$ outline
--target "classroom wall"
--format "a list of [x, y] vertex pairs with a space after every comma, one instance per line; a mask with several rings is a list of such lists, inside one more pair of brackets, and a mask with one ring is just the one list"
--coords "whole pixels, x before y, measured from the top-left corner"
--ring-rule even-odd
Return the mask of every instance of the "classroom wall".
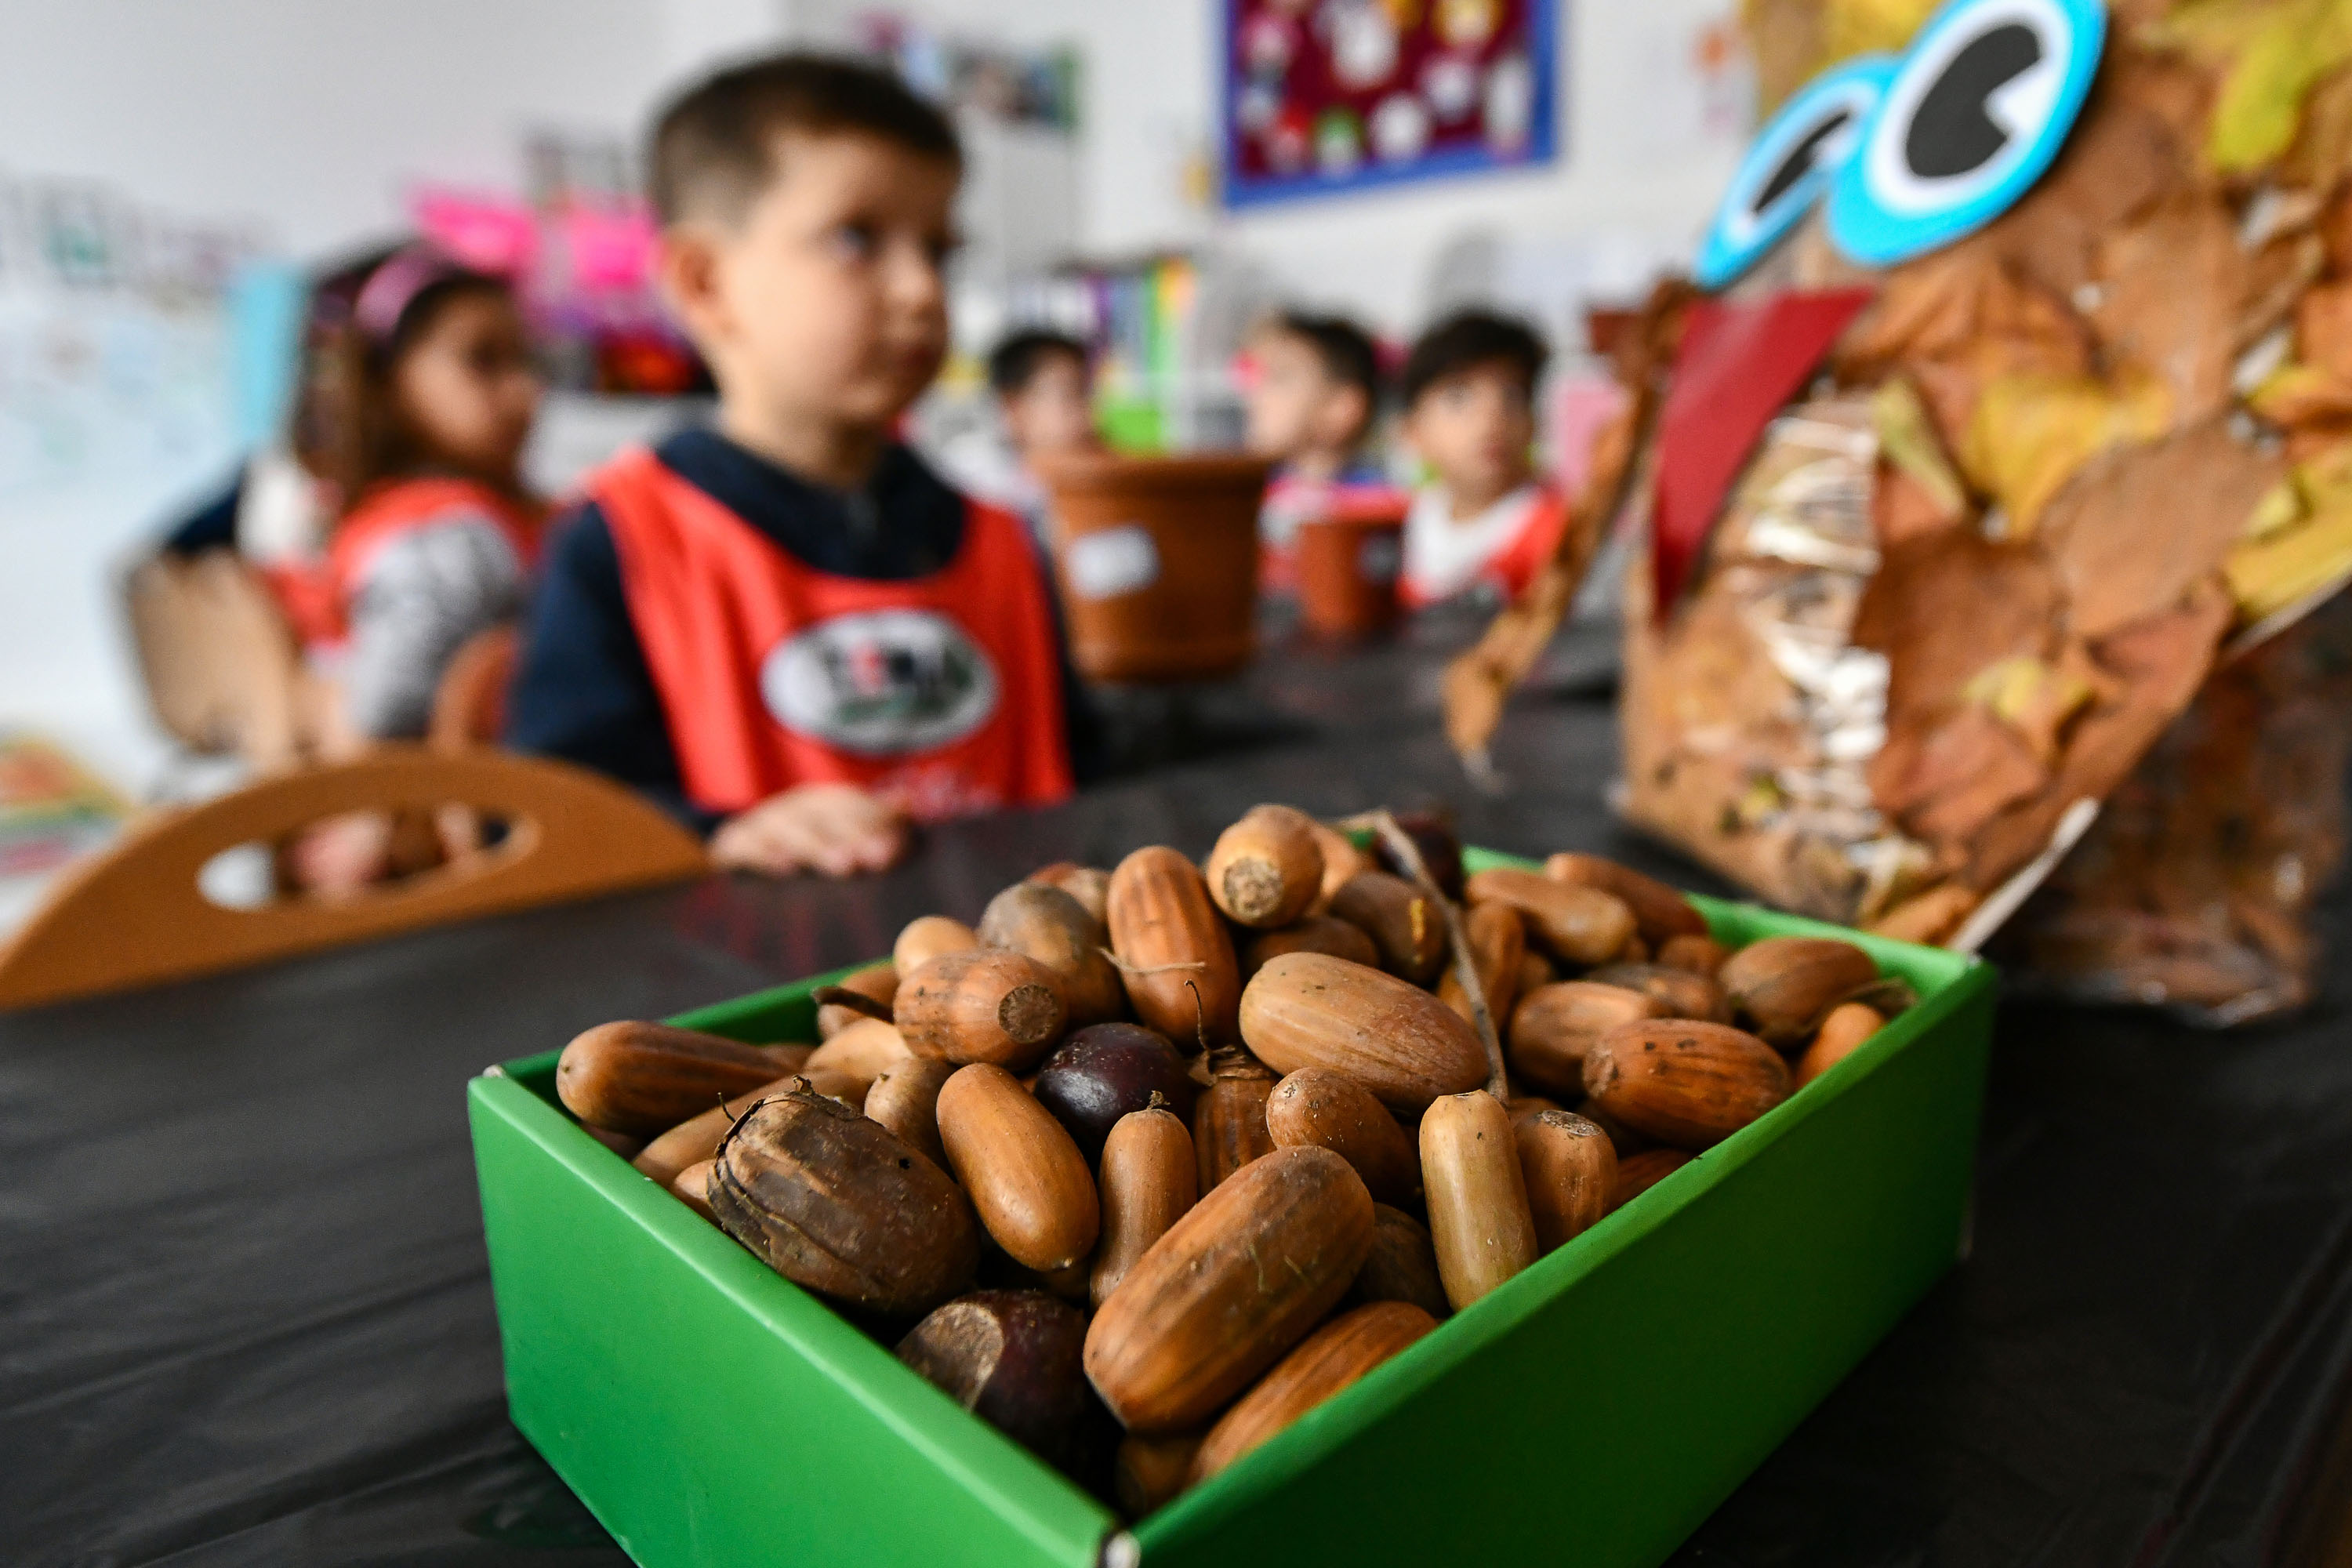
[[[1700, 29], [1732, 14], [1735, 0], [1567, 0], [1560, 76], [1568, 103], [1560, 158], [1547, 169], [1408, 185], [1226, 216], [1186, 198], [1181, 166], [1214, 145], [1218, 0], [1104, 5], [1097, 0], [922, 0], [908, 7], [939, 24], [1034, 40], [1076, 38], [1084, 49], [1085, 144], [1080, 157], [1080, 235], [1089, 251], [1108, 254], [1172, 243], [1214, 240], [1244, 247], [1303, 300], [1350, 309], [1392, 332], [1406, 333], [1422, 323], [1441, 256], [1498, 238], [1504, 293], [1554, 292], [1575, 286], [1620, 296], [1637, 288], [1661, 261], [1686, 257], [1744, 142], [1745, 104], [1704, 103], [1680, 64]], [[801, 0], [803, 15], [826, 0]], [[1714, 107], [1717, 130], [1701, 124]]]

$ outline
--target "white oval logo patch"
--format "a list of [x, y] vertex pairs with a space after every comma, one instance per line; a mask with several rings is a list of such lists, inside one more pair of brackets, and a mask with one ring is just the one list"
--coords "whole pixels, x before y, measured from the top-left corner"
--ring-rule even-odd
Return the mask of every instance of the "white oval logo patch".
[[836, 616], [780, 643], [765, 657], [761, 674], [761, 693], [771, 711], [787, 729], [858, 754], [892, 757], [933, 750], [971, 735], [991, 718], [999, 701], [1000, 682], [991, 660], [956, 622], [933, 611], [895, 609]]

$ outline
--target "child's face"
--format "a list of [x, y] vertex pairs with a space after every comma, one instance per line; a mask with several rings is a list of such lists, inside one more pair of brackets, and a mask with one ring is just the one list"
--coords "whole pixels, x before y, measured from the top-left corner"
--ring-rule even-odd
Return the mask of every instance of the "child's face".
[[1015, 451], [1026, 461], [1040, 455], [1091, 447], [1097, 440], [1087, 367], [1069, 354], [1057, 353], [1044, 359], [1024, 385], [1001, 400], [1006, 432]]
[[1423, 391], [1407, 414], [1404, 429], [1408, 440], [1457, 503], [1481, 507], [1517, 488], [1529, 475], [1534, 421], [1528, 392], [1518, 370], [1509, 363], [1497, 361], [1467, 367], [1440, 378]]
[[530, 358], [528, 334], [512, 298], [502, 291], [469, 289], [443, 301], [401, 353], [391, 373], [394, 405], [415, 438], [435, 461], [496, 483], [513, 484], [540, 401], [541, 384]]
[[944, 266], [954, 242], [951, 209], [961, 174], [955, 165], [865, 134], [785, 134], [776, 153], [777, 177], [734, 226], [688, 221], [665, 236], [664, 280], [688, 331], [709, 363], [730, 415], [761, 427], [877, 432], [887, 428], [936, 377], [945, 356], [949, 334]]
[[1304, 458], [1344, 459], [1360, 441], [1370, 412], [1360, 388], [1334, 380], [1313, 344], [1286, 332], [1272, 331], [1262, 334], [1252, 345], [1257, 374], [1246, 401], [1246, 444], [1252, 452], [1280, 461], [1295, 462]]

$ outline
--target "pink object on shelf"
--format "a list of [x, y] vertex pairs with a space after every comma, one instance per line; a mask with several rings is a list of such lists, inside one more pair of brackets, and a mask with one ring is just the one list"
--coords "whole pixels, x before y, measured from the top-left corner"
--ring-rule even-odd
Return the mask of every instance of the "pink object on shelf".
[[576, 205], [564, 213], [560, 219], [574, 287], [593, 290], [625, 290], [643, 287], [651, 278], [657, 230], [649, 212], [641, 205], [617, 211]]
[[535, 216], [525, 203], [498, 196], [442, 187], [423, 187], [411, 195], [411, 214], [421, 234], [467, 268], [511, 279], [527, 278], [537, 254], [539, 238]]

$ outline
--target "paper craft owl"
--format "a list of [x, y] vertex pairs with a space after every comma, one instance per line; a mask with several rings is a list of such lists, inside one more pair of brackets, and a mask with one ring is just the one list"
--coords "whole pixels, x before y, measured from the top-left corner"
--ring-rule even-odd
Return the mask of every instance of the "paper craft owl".
[[1595, 450], [1594, 479], [1552, 569], [1448, 674], [1448, 730], [1467, 758], [1482, 756], [1507, 689], [1538, 656], [1605, 526], [1622, 515], [1646, 541], [1626, 594], [1623, 812], [1775, 903], [1906, 937], [1973, 949], [1996, 931], [2030, 972], [2075, 993], [2170, 1004], [2226, 1023], [2302, 1001], [2314, 959], [2305, 915], [2339, 858], [2352, 643], [2339, 592], [2352, 576], [2352, 0], [2196, 0], [2098, 6], [2094, 0], [1954, 0], [1927, 16], [1915, 4], [1757, 0], [1747, 17], [1765, 74], [1790, 88], [1750, 148], [1696, 257], [1696, 284], [1663, 287], [1617, 357], [1631, 406]]

